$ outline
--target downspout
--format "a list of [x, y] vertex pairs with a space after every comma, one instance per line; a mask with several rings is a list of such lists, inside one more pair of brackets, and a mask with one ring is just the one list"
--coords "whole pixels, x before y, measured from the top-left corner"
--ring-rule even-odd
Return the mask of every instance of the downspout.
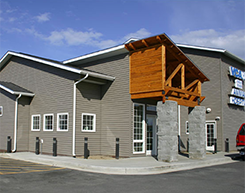
[[19, 98], [23, 95], [19, 94], [20, 95], [16, 98], [15, 103], [15, 115], [14, 130], [14, 149], [12, 151], [13, 153], [16, 152], [17, 146], [17, 133], [18, 119], [18, 102]]
[[75, 137], [76, 131], [75, 133], [76, 123], [76, 85], [84, 80], [88, 77], [88, 73], [87, 73], [84, 78], [83, 78], [76, 82], [74, 82], [73, 89], [73, 134], [72, 149], [72, 153], [73, 157], [76, 157], [75, 148]]

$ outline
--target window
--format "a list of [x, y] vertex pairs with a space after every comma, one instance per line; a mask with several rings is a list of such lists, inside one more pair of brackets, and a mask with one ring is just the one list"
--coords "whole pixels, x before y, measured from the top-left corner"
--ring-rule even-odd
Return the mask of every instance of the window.
[[32, 115], [32, 119], [31, 128], [32, 131], [40, 131], [41, 116], [39, 115]]
[[45, 114], [44, 117], [43, 123], [44, 122], [43, 124], [44, 126], [43, 130], [46, 131], [53, 131], [54, 119], [53, 120], [54, 115], [52, 114]]
[[135, 102], [134, 107], [134, 132], [133, 137], [134, 135], [133, 146], [133, 152], [136, 153], [144, 153], [145, 151], [145, 106], [142, 104], [136, 104]]
[[68, 122], [69, 124], [68, 119], [68, 113], [61, 113], [57, 114], [57, 131], [68, 131]]
[[186, 134], [189, 134], [189, 125], [187, 120], [185, 124], [186, 130]]
[[4, 115], [3, 114], [3, 106], [0, 106], [0, 116]]
[[82, 116], [82, 131], [85, 132], [95, 132], [96, 130], [96, 115], [94, 114], [83, 113]]

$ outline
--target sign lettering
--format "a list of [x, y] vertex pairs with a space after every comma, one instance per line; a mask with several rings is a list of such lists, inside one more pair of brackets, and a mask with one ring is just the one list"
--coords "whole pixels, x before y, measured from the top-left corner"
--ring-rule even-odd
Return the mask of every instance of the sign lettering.
[[229, 67], [230, 75], [240, 79], [245, 80], [245, 72], [242, 71], [234, 67], [231, 66]]

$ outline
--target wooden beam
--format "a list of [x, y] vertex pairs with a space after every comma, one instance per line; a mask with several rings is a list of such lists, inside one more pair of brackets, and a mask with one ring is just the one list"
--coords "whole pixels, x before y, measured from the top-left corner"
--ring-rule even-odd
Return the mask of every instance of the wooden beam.
[[150, 92], [138, 93], [135, 93], [131, 94], [131, 99], [137, 99], [148, 98], [161, 97], [162, 95], [162, 91], [154, 91]]
[[185, 87], [185, 68], [184, 64], [181, 68], [181, 89], [184, 89]]
[[187, 90], [191, 88], [193, 86], [199, 82], [199, 80], [195, 80], [187, 86], [186, 87], [185, 89]]
[[163, 44], [162, 47], [162, 89], [163, 91], [165, 87], [166, 75], [166, 48]]
[[196, 101], [192, 101], [181, 99], [180, 99], [173, 97], [168, 97], [168, 100], [172, 100], [175, 101], [180, 105], [186, 106], [189, 107], [193, 107], [198, 106], [198, 102]]
[[149, 46], [145, 40], [142, 40], [142, 42], [146, 47], [150, 47]]
[[201, 96], [201, 83], [202, 82], [198, 81], [197, 86], [197, 91]]
[[180, 63], [175, 69], [172, 73], [168, 78], [165, 84], [166, 85], [171, 85], [170, 82], [171, 82], [173, 78], [181, 68], [183, 65], [183, 63]]
[[136, 49], [132, 43], [128, 44], [134, 49], [132, 50], [136, 50]]
[[185, 90], [180, 89], [178, 88], [166, 86], [165, 89], [170, 89], [168, 90], [173, 91], [186, 94], [200, 97], [200, 94], [198, 93], [192, 92]]

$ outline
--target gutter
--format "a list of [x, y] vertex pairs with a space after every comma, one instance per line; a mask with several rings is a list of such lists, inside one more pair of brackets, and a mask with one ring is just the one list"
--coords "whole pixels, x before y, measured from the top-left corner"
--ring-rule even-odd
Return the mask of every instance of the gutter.
[[76, 130], [75, 132], [76, 126], [76, 87], [77, 89], [76, 85], [86, 79], [89, 75], [88, 73], [87, 73], [84, 78], [83, 78], [76, 82], [74, 82], [73, 89], [73, 133], [72, 148], [72, 154], [74, 158], [76, 157], [75, 144], [75, 140]]
[[21, 97], [23, 95], [19, 94], [20, 95], [16, 98], [15, 103], [15, 115], [14, 130], [14, 149], [12, 151], [13, 153], [16, 152], [17, 146], [17, 134], [18, 120], [18, 101]]

